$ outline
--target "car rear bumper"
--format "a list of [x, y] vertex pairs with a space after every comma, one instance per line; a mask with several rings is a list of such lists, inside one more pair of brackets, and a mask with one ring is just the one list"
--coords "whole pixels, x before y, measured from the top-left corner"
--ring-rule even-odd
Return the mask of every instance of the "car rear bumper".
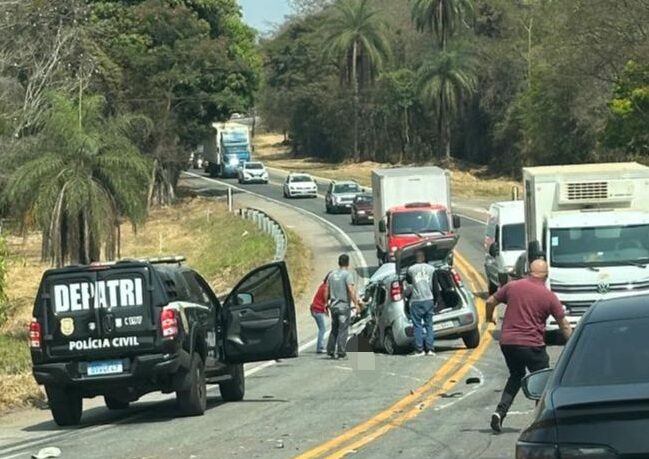
[[[434, 338], [457, 338], [466, 333], [473, 331], [479, 326], [477, 314], [469, 308], [464, 307], [455, 311], [438, 314], [433, 315]], [[414, 344], [414, 329], [411, 321], [401, 321], [398, 327], [392, 327], [396, 344], [400, 346], [406, 346]]]
[[174, 354], [148, 354], [112, 360], [122, 360], [124, 371], [118, 374], [95, 376], [87, 376], [87, 370], [88, 360], [37, 364], [33, 366], [33, 374], [38, 384], [62, 386], [72, 386], [89, 390], [94, 388], [133, 385], [140, 381], [146, 381], [153, 384], [159, 379], [174, 375], [182, 368], [190, 368], [190, 354], [182, 350]]

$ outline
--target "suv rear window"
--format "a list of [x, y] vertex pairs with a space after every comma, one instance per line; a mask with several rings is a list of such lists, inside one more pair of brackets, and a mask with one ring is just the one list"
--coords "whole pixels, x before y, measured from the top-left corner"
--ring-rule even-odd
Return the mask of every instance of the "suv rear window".
[[356, 184], [350, 183], [352, 184], [339, 184], [334, 186], [333, 192], [336, 193], [350, 193], [359, 192], [360, 190], [359, 186]]
[[587, 324], [583, 330], [567, 365], [562, 380], [562, 385], [569, 386], [592, 386], [626, 384], [649, 383], [649, 348], [647, 344], [647, 331], [649, 327], [649, 317], [640, 319], [624, 320]]

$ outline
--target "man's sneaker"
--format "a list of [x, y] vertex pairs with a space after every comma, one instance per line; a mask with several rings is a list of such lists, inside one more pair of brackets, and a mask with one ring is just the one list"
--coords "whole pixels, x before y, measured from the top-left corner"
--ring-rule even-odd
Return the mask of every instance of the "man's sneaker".
[[502, 431], [502, 418], [500, 414], [496, 412], [494, 412], [491, 417], [491, 421], [490, 425], [492, 430], [497, 433], [501, 433]]
[[333, 353], [327, 353], [328, 357], [332, 359], [336, 359], [336, 355]]
[[347, 358], [347, 354], [345, 353], [339, 353], [337, 356], [338, 359], [345, 359]]
[[410, 354], [411, 356], [418, 357], [424, 356], [427, 354], [423, 351], [415, 351], [411, 354]]
[[427, 356], [431, 356], [432, 357], [436, 356], [436, 353], [434, 351], [430, 350], [429, 349], [426, 353]]

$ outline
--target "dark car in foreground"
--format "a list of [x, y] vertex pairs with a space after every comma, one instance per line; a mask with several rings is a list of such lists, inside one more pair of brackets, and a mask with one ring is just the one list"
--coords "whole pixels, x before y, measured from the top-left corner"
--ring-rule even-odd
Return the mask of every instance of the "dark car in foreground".
[[523, 389], [527, 397], [538, 402], [533, 422], [520, 436], [516, 448], [516, 459], [606, 459], [649, 458], [649, 346], [647, 342], [649, 334], [649, 294], [601, 301], [594, 304], [582, 319], [553, 370], [543, 370], [527, 376], [523, 382]]
[[367, 224], [372, 224], [374, 219], [373, 210], [373, 196], [368, 193], [357, 194], [352, 202], [351, 207], [351, 221], [352, 225]]

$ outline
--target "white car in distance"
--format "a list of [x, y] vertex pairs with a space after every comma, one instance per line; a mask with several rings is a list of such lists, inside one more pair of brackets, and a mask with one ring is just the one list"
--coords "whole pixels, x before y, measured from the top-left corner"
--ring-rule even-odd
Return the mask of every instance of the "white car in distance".
[[290, 173], [286, 178], [283, 185], [283, 194], [285, 198], [305, 197], [316, 198], [318, 193], [317, 184], [313, 177], [311, 175], [304, 173]]
[[246, 161], [238, 168], [238, 181], [240, 184], [253, 183], [260, 183], [267, 184], [269, 181], [269, 174], [262, 162], [255, 161]]

